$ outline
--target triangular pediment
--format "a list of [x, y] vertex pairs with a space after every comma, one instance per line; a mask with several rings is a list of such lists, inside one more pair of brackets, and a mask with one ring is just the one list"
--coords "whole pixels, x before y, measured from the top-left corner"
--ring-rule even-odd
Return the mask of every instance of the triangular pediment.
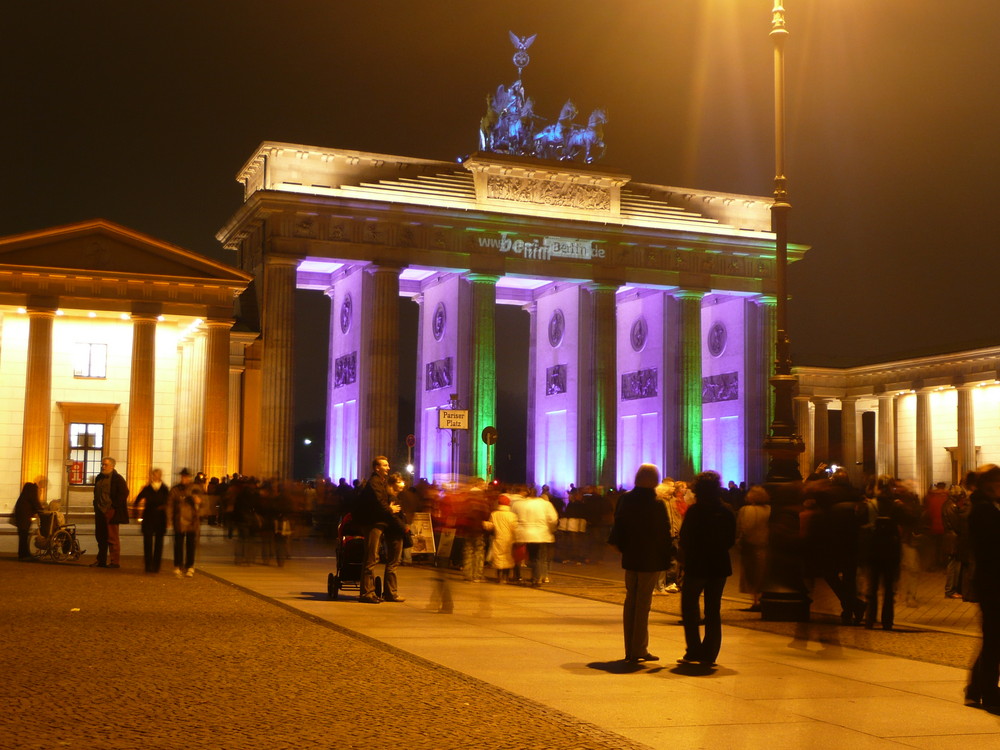
[[96, 220], [0, 238], [0, 265], [21, 267], [41, 271], [69, 270], [88, 275], [129, 275], [187, 280], [216, 281], [224, 284], [249, 282], [249, 277], [239, 270], [163, 241], [105, 220]]

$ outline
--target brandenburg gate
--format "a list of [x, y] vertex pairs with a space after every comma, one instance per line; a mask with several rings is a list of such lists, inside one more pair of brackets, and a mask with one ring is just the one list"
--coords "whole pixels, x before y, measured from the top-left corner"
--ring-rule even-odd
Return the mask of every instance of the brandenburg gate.
[[[265, 141], [239, 171], [245, 202], [217, 237], [238, 254], [240, 268], [253, 275], [261, 325], [259, 389], [259, 473], [264, 476], [292, 476], [294, 289], [322, 289], [331, 299], [326, 473], [333, 478], [365, 476], [372, 456], [394, 452], [398, 438], [398, 296], [410, 296], [418, 305], [415, 474], [433, 479], [451, 472], [486, 476], [482, 428], [496, 423], [495, 353], [495, 304], [519, 305], [530, 313], [527, 435], [500, 437], [527, 442], [528, 481], [564, 489], [569, 483], [628, 484], [640, 462], [655, 462], [667, 476], [688, 477], [705, 467], [719, 470], [725, 480], [761, 481], [767, 470], [762, 446], [770, 419], [768, 376], [774, 356], [775, 237], [771, 230], [770, 198], [637, 183], [623, 173], [591, 165], [481, 151], [457, 163]], [[457, 467], [452, 466], [451, 431], [438, 429], [437, 410], [453, 406], [451, 395], [470, 415], [468, 431], [458, 431]], [[801, 258], [806, 248], [791, 246], [789, 261]]]

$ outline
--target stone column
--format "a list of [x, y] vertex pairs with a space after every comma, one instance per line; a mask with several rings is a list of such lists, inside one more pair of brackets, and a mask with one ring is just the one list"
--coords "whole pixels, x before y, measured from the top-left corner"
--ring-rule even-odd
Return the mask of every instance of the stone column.
[[294, 297], [298, 259], [283, 257], [267, 257], [265, 261], [262, 303], [262, 337], [263, 341], [261, 397], [260, 464], [263, 478], [292, 478], [292, 464], [294, 381]]
[[52, 356], [53, 328], [55, 310], [48, 307], [28, 306], [29, 327], [23, 418], [21, 484], [48, 477], [48, 457], [51, 415]]
[[374, 456], [385, 455], [392, 460], [398, 437], [398, 304], [400, 267], [373, 265], [365, 270], [370, 275], [371, 317], [367, 322], [368, 346], [367, 387], [363, 405], [364, 411], [360, 415], [367, 439], [361, 443], [365, 450], [359, 465], [367, 471]]
[[205, 358], [203, 428], [203, 470], [207, 476], [221, 478], [228, 473], [229, 397], [230, 330], [234, 321], [223, 319], [211, 319], [206, 321], [207, 335]]
[[471, 337], [471, 360], [470, 365], [471, 377], [469, 404], [470, 413], [469, 452], [472, 475], [487, 479], [487, 447], [481, 440], [483, 428], [496, 425], [496, 366], [495, 317], [497, 276], [472, 273], [465, 276], [471, 287], [470, 313], [472, 317], [470, 329]]
[[538, 485], [539, 491], [546, 478], [537, 476], [537, 442], [535, 438], [537, 421], [537, 378], [536, 369], [537, 365], [536, 354], [537, 346], [538, 304], [535, 300], [522, 307], [529, 313], [529, 339], [527, 396], [526, 441], [526, 477], [528, 482]]
[[704, 295], [699, 292], [682, 291], [674, 295], [678, 301], [679, 363], [678, 371], [679, 387], [678, 421], [679, 425], [679, 479], [689, 480], [702, 470], [702, 353], [701, 302]]
[[957, 429], [958, 451], [958, 478], [961, 482], [969, 471], [975, 470], [977, 464], [975, 433], [975, 422], [973, 398], [973, 386], [962, 384], [957, 387]]
[[241, 416], [241, 407], [243, 396], [243, 376], [245, 371], [245, 367], [230, 367], [228, 375], [229, 379], [228, 438], [227, 448], [226, 473], [231, 474], [241, 470], [241, 447], [239, 438], [243, 431]]
[[206, 336], [199, 322], [199, 328], [194, 333], [189, 345], [190, 354], [189, 359], [190, 366], [187, 395], [188, 407], [183, 416], [189, 422], [188, 439], [188, 467], [195, 473], [204, 470], [204, 441], [203, 428], [204, 424], [205, 394]]
[[590, 428], [584, 435], [590, 442], [581, 475], [585, 482], [592, 481], [605, 487], [615, 486], [617, 477], [617, 362], [616, 285], [596, 282], [583, 285], [591, 301], [590, 336], [590, 361], [588, 369], [590, 402], [584, 405], [585, 411], [581, 418], [589, 421]]
[[804, 438], [804, 449], [799, 456], [799, 468], [801, 476], [808, 477], [816, 463], [814, 438], [810, 422], [810, 398], [801, 396], [794, 399], [796, 419], [796, 432]]
[[[174, 424], [172, 453], [175, 471], [179, 470], [187, 460], [186, 450], [187, 451], [185, 434], [187, 421], [182, 418], [185, 413], [184, 404], [185, 396], [188, 391], [185, 376], [186, 347], [183, 341], [179, 339], [176, 349], [176, 373], [174, 393]], [[171, 485], [175, 477], [164, 477]]]
[[[149, 473], [152, 467], [154, 410], [156, 328], [157, 315], [133, 313], [131, 317], [133, 329], [128, 427], [128, 448], [126, 480], [133, 498], [149, 480]], [[170, 477], [165, 477], [164, 481], [170, 482]]]
[[841, 400], [841, 444], [842, 462], [847, 471], [852, 483], [857, 486], [861, 483], [862, 479], [861, 467], [857, 465], [858, 457], [858, 435], [857, 398], [844, 396]]
[[895, 398], [892, 394], [880, 393], [878, 397], [877, 437], [876, 452], [876, 470], [879, 475], [896, 476], [896, 445], [895, 422]]
[[416, 444], [412, 455], [415, 477], [429, 477], [433, 474], [426, 459], [428, 448], [425, 444], [425, 416], [421, 396], [426, 386], [426, 364], [423, 356], [425, 331], [427, 326], [423, 324], [425, 311], [425, 304], [424, 295], [422, 292], [410, 298], [417, 308], [416, 316], [418, 321], [417, 330], [415, 373], [414, 416], [414, 435], [416, 439]]
[[814, 406], [814, 440], [813, 464], [809, 469], [810, 474], [819, 463], [828, 463], [830, 459], [829, 450], [829, 432], [828, 399], [815, 397], [812, 399]]
[[930, 409], [930, 390], [925, 388], [919, 388], [916, 395], [916, 449], [915, 458], [917, 490], [921, 497], [928, 491], [933, 481], [932, 424]]

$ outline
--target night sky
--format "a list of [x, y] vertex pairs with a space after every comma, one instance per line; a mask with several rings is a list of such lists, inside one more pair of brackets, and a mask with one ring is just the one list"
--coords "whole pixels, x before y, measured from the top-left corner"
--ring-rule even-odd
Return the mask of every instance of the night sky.
[[[452, 161], [474, 151], [486, 95], [516, 77], [508, 31], [537, 36], [523, 80], [539, 114], [554, 119], [567, 97], [584, 113], [602, 105], [609, 110], [603, 166], [619, 168], [639, 181], [770, 196], [774, 177], [770, 0], [589, 0], [353, 2], [326, 0], [36, 1], [6, 4], [0, 24], [1, 128], [6, 154], [0, 189], [0, 234], [7, 235], [92, 218], [106, 218], [215, 258], [234, 261], [213, 237], [242, 201], [234, 175], [261, 140], [273, 140]], [[998, 181], [1000, 1], [994, 0], [786, 0], [789, 39], [787, 51], [787, 171], [791, 201], [790, 238], [814, 249], [790, 270], [793, 358], [797, 364], [854, 364], [1000, 343], [995, 321]]]

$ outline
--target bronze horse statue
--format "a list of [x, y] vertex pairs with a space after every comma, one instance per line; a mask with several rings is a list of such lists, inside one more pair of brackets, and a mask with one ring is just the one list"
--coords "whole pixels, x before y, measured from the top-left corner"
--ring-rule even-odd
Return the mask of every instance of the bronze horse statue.
[[567, 100], [560, 113], [558, 121], [547, 126], [534, 135], [534, 155], [540, 158], [551, 159], [559, 159], [564, 158], [564, 154], [572, 127], [572, 120], [577, 116], [577, 109], [571, 100]]
[[592, 111], [586, 127], [574, 126], [568, 136], [565, 152], [562, 158], [566, 160], [580, 159], [589, 164], [603, 156], [606, 148], [603, 138], [603, 127], [607, 120], [607, 115], [605, 109], [599, 108]]

